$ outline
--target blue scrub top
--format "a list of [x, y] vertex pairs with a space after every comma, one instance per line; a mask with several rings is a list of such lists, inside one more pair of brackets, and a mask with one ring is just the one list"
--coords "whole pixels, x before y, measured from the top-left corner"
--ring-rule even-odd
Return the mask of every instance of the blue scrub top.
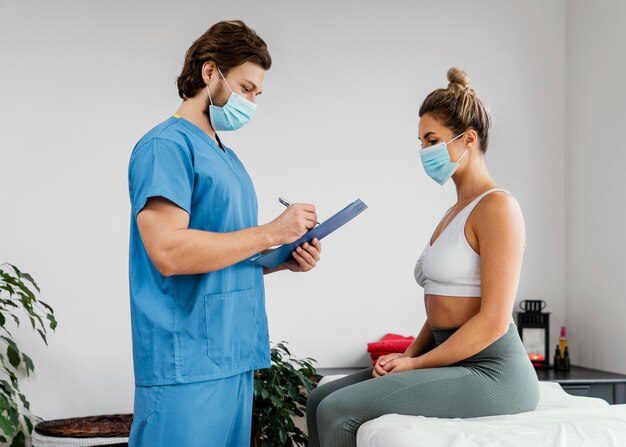
[[218, 271], [203, 274], [164, 276], [160, 274], [147, 254], [135, 219], [150, 197], [165, 197], [190, 215], [189, 228], [213, 232], [232, 232], [257, 225], [258, 209], [256, 194], [251, 180], [243, 165], [232, 150], [219, 147], [206, 133], [185, 119], [173, 116], [151, 130], [136, 144], [130, 159], [128, 175], [132, 213], [131, 217], [129, 270], [134, 369], [136, 386], [163, 385], [217, 379], [271, 366], [262, 268], [250, 262], [244, 261]]

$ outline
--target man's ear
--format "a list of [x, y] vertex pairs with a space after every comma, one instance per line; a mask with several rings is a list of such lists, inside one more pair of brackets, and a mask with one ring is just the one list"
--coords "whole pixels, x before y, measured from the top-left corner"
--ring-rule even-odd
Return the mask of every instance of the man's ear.
[[203, 64], [202, 69], [202, 77], [205, 84], [208, 85], [210, 80], [214, 76], [217, 71], [217, 67], [214, 61], [208, 61]]
[[463, 138], [464, 142], [464, 145], [470, 149], [475, 148], [478, 144], [478, 136], [475, 130], [473, 129], [468, 129], [465, 134]]

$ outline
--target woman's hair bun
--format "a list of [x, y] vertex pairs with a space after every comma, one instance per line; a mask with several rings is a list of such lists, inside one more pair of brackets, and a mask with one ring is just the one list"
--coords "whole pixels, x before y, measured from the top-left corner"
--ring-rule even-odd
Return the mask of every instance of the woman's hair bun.
[[446, 127], [456, 136], [471, 128], [475, 130], [478, 136], [480, 149], [484, 153], [488, 147], [489, 131], [491, 122], [489, 111], [471, 86], [466, 72], [460, 68], [454, 67], [448, 70], [447, 76], [449, 83], [448, 88], [437, 88], [428, 95], [420, 107], [419, 112], [420, 119], [426, 114], [430, 114]]
[[470, 85], [469, 78], [466, 72], [460, 68], [456, 67], [448, 69], [447, 76], [449, 82], [448, 89], [463, 88], [461, 89], [469, 88]]

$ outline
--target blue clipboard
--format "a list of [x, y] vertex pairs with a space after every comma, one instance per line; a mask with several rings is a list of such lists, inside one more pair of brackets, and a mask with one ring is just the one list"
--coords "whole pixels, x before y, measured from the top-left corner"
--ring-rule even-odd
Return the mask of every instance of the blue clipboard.
[[299, 246], [316, 238], [320, 240], [344, 225], [362, 212], [367, 209], [367, 205], [359, 199], [358, 199], [319, 225], [307, 232], [299, 239], [289, 244], [283, 245], [268, 253], [255, 256], [249, 259], [254, 263], [268, 268], [274, 268], [287, 261], [292, 258], [292, 252]]

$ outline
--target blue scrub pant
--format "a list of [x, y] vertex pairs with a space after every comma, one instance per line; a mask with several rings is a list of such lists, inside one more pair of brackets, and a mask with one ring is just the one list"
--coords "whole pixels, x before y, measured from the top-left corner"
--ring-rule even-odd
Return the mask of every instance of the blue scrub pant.
[[135, 389], [135, 404], [134, 417], [129, 440], [129, 447], [250, 447], [253, 392], [253, 371], [248, 371], [231, 377], [194, 383], [143, 387], [138, 385]]

